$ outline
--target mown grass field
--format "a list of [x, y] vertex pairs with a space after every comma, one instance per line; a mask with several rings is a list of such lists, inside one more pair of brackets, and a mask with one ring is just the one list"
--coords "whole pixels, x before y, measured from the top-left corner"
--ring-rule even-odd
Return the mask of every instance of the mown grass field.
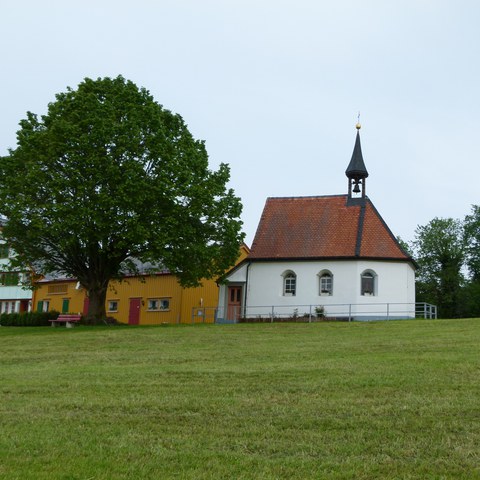
[[260, 325], [80, 328], [0, 328], [0, 478], [7, 480], [191, 479], [480, 479], [480, 319], [469, 320], [401, 321], [366, 323], [276, 324]]

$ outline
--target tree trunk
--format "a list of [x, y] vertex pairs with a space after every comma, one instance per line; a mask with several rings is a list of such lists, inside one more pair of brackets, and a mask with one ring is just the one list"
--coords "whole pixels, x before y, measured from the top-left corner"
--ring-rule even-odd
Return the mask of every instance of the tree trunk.
[[107, 288], [96, 285], [87, 289], [89, 300], [89, 306], [87, 315], [86, 319], [87, 323], [92, 324], [98, 324], [103, 322], [106, 318], [106, 310], [105, 305]]

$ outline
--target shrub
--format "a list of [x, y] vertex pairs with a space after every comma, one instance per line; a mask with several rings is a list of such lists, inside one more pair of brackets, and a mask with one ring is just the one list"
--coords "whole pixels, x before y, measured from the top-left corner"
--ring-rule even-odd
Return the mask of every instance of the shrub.
[[315, 307], [315, 313], [318, 319], [325, 319], [325, 310], [324, 306], [320, 305]]
[[0, 316], [0, 326], [50, 326], [49, 320], [57, 318], [59, 314], [59, 312], [53, 310], [48, 312], [34, 312], [12, 313], [2, 313]]

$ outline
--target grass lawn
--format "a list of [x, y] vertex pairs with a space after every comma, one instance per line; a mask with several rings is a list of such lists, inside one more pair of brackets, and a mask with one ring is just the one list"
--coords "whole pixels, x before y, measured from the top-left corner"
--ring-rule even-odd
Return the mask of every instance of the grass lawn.
[[399, 321], [365, 323], [345, 323], [146, 327], [0, 328], [0, 478], [10, 480], [197, 479], [480, 479], [480, 319], [469, 320]]

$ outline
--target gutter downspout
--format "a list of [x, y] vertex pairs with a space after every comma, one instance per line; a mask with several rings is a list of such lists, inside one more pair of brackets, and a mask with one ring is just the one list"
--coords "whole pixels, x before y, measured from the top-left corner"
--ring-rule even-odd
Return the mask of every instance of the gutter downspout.
[[244, 314], [246, 311], [247, 303], [248, 289], [249, 275], [249, 271], [251, 264], [251, 262], [248, 262], [246, 272], [245, 293], [244, 291], [244, 304], [243, 309], [244, 307]]

